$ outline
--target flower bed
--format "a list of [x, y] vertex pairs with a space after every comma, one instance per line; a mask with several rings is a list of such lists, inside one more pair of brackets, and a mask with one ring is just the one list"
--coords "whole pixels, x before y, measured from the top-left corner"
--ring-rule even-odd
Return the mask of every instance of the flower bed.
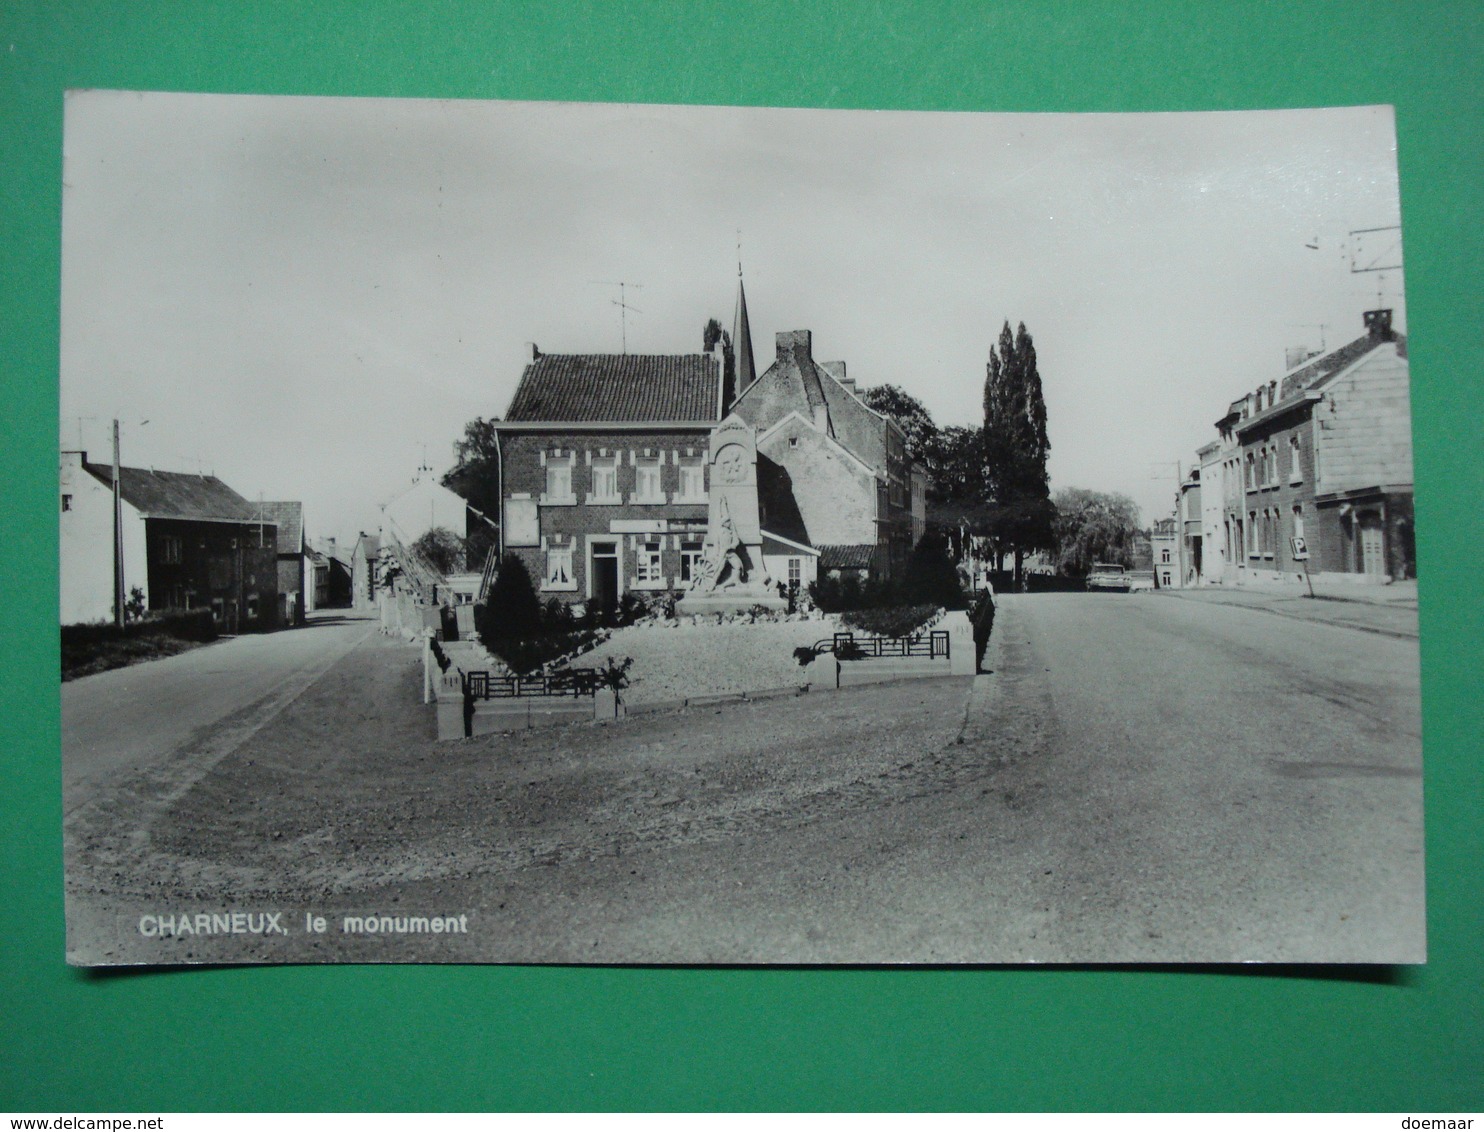
[[633, 626], [615, 631], [606, 643], [593, 650], [587, 663], [597, 665], [607, 658], [634, 660], [624, 698], [627, 703], [642, 704], [801, 685], [822, 679], [816, 670], [799, 666], [793, 651], [831, 637], [839, 628], [838, 619], [828, 617], [749, 621], [744, 619], [731, 621], [673, 621]]

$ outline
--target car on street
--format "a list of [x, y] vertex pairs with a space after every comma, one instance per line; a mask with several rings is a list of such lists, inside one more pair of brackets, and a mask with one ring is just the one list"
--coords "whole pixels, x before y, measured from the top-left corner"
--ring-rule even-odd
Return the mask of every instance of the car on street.
[[1117, 564], [1095, 563], [1086, 578], [1086, 588], [1090, 591], [1107, 591], [1130, 592], [1132, 581], [1124, 566]]

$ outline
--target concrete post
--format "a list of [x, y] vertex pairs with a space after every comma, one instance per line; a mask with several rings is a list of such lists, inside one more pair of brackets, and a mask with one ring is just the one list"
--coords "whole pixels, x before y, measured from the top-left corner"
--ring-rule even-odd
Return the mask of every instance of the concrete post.
[[977, 667], [977, 657], [972, 627], [966, 611], [953, 611], [946, 614], [937, 628], [948, 632], [950, 671], [952, 675], [975, 675]]

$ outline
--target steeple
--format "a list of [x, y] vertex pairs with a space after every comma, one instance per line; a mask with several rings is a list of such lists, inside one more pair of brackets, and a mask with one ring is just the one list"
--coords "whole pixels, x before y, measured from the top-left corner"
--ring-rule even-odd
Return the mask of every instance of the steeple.
[[738, 294], [732, 339], [735, 356], [735, 395], [740, 396], [757, 380], [742, 275], [741, 263], [739, 259], [738, 276]]

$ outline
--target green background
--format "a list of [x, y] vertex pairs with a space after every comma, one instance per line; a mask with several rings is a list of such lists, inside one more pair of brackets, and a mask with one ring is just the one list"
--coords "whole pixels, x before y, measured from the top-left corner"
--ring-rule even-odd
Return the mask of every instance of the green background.
[[[1480, 740], [1480, 332], [1481, 6], [1477, 4], [1102, 4], [586, 5], [274, 3], [0, 3], [0, 221], [3, 225], [0, 333], [6, 494], [0, 513], [3, 827], [0, 847], [0, 1110], [552, 1108], [1221, 1108], [1442, 1110], [1480, 1107], [1484, 1099]], [[345, 968], [227, 969], [98, 976], [64, 968], [57, 705], [55, 469], [62, 93], [71, 86], [197, 91], [1021, 111], [1236, 109], [1391, 102], [1397, 105], [1413, 384], [1422, 612], [1430, 957], [1427, 967], [1355, 972], [1289, 970]]]

